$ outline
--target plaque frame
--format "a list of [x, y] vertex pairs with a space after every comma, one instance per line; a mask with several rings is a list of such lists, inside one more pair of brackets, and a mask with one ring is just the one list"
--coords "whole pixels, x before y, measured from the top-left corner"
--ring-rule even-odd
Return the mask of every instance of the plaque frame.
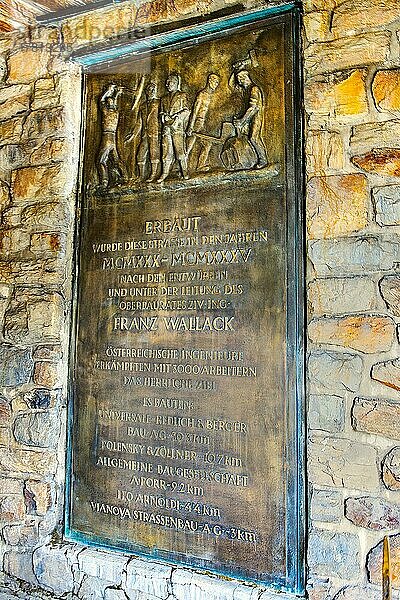
[[74, 249], [73, 274], [73, 304], [69, 358], [67, 436], [64, 532], [64, 540], [122, 553], [127, 553], [188, 567], [204, 569], [242, 581], [247, 581], [300, 595], [305, 593], [306, 526], [307, 522], [306, 499], [305, 436], [306, 424], [305, 401], [305, 260], [303, 111], [302, 107], [303, 89], [301, 66], [301, 4], [297, 1], [279, 6], [275, 6], [214, 18], [207, 17], [201, 22], [163, 31], [155, 26], [145, 37], [132, 41], [119, 43], [112, 48], [100, 47], [90, 52], [81, 49], [71, 57], [83, 67], [82, 97], [85, 101], [86, 73], [106, 72], [134, 55], [140, 56], [150, 52], [156, 52], [189, 47], [201, 35], [202, 42], [228, 35], [235, 31], [248, 30], [278, 21], [283, 18], [290, 24], [292, 35], [292, 51], [285, 56], [286, 67], [291, 70], [292, 76], [290, 95], [291, 112], [285, 115], [287, 128], [291, 135], [286, 172], [287, 195], [288, 199], [287, 234], [292, 236], [292, 243], [287, 246], [292, 255], [288, 257], [287, 320], [291, 325], [287, 328], [288, 386], [292, 400], [287, 402], [288, 411], [287, 458], [289, 462], [296, 462], [298, 469], [287, 478], [287, 530], [286, 539], [287, 561], [287, 574], [285, 582], [252, 579], [219, 569], [197, 565], [195, 561], [175, 557], [162, 551], [144, 552], [134, 544], [123, 547], [106, 544], [95, 534], [82, 534], [71, 527], [73, 467], [73, 404], [78, 302], [79, 257], [82, 223], [81, 216], [84, 194], [83, 189], [83, 157], [85, 141], [84, 127], [87, 107], [84, 102], [82, 118], [79, 181]]

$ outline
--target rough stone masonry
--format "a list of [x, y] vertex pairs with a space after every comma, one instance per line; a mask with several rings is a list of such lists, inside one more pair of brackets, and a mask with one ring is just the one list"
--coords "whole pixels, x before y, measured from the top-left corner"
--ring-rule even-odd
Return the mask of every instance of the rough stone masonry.
[[[308, 590], [310, 600], [378, 600], [381, 596], [382, 539], [391, 536], [394, 590], [400, 589], [400, 270], [400, 4], [398, 0], [304, 0], [304, 67], [307, 191], [308, 277], [308, 467], [309, 493]], [[123, 600], [268, 600], [276, 595], [256, 586], [241, 584], [185, 569], [62, 542], [61, 532], [65, 452], [66, 387], [71, 296], [71, 270], [78, 160], [81, 72], [68, 57], [72, 50], [150, 23], [173, 22], [229, 6], [231, 0], [152, 0], [139, 5], [128, 0], [63, 22], [57, 27], [37, 28], [5, 34], [0, 38], [0, 56], [7, 66], [7, 75], [0, 89], [0, 322], [0, 562], [4, 574], [0, 597]], [[263, 4], [249, 0], [246, 9]]]

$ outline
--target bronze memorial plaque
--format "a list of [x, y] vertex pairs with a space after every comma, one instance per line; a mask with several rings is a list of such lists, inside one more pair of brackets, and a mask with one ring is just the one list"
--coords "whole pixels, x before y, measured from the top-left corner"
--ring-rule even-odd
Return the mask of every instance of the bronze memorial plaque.
[[86, 120], [84, 130], [80, 229], [78, 237], [76, 302], [71, 371], [70, 447], [66, 536], [70, 539], [204, 568], [230, 576], [271, 584], [280, 589], [302, 592], [303, 550], [302, 476], [302, 255], [300, 84], [298, 73], [298, 13], [294, 6], [220, 17], [172, 31], [158, 31], [113, 50], [104, 69], [104, 50], [94, 57], [85, 77]]

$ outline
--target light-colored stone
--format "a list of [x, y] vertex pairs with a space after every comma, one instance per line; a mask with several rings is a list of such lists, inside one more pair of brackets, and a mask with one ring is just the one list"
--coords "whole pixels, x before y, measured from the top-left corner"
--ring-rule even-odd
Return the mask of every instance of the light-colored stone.
[[357, 391], [361, 381], [363, 369], [363, 362], [361, 357], [351, 354], [329, 351], [316, 350], [311, 353], [308, 360], [309, 390], [310, 394], [329, 395], [349, 391]]
[[389, 70], [378, 70], [375, 75], [372, 86], [372, 91], [376, 107], [381, 111], [395, 112], [400, 111], [400, 69], [393, 69]]
[[109, 584], [109, 582], [102, 580], [98, 578], [89, 576], [85, 576], [80, 586], [78, 591], [77, 596], [80, 600], [104, 600], [105, 589]]
[[43, 165], [52, 162], [57, 162], [69, 159], [72, 152], [72, 147], [70, 142], [64, 138], [47, 138], [42, 143], [38, 143], [30, 154], [29, 159], [29, 164], [34, 165]]
[[36, 227], [53, 229], [57, 227], [66, 229], [70, 223], [71, 217], [68, 207], [61, 203], [57, 202], [48, 202], [43, 204], [37, 204], [29, 206], [22, 211], [21, 220], [25, 223], [25, 227], [35, 229]]
[[135, 591], [143, 592], [145, 594], [159, 598], [167, 598], [171, 591], [171, 581], [172, 568], [165, 564], [148, 562], [134, 558], [129, 561], [126, 571], [126, 590], [129, 600], [135, 600]]
[[400, 149], [396, 148], [384, 148], [380, 149], [375, 149], [365, 154], [351, 157], [351, 161], [355, 166], [366, 172], [382, 176], [399, 177], [400, 175]]
[[332, 238], [339, 237], [345, 234], [358, 231], [366, 227], [368, 223], [369, 195], [369, 188], [367, 178], [363, 175], [352, 174], [340, 176], [316, 177], [311, 179], [307, 187], [307, 226], [309, 239]]
[[127, 596], [123, 590], [111, 588], [106, 588], [104, 594], [104, 600], [129, 600]]
[[11, 201], [10, 193], [9, 188], [6, 182], [0, 180], [0, 215], [2, 214], [4, 210], [8, 207]]
[[[237, 582], [223, 580], [216, 577], [208, 576], [180, 569], [175, 569], [172, 574], [172, 589], [173, 597], [177, 600], [188, 600], [188, 598], [195, 600], [253, 600], [264, 599], [263, 595], [259, 596], [259, 589], [252, 587], [243, 585]], [[265, 599], [274, 598], [273, 593], [271, 596], [267, 596]]]
[[25, 503], [22, 494], [18, 495], [12, 495], [2, 496], [2, 490], [0, 490], [0, 522], [6, 523], [17, 522], [23, 520], [25, 516]]
[[317, 277], [345, 276], [364, 275], [368, 273], [392, 270], [395, 264], [399, 261], [400, 253], [400, 244], [396, 238], [391, 239], [375, 235], [367, 235], [369, 236], [340, 238], [332, 240], [317, 240], [309, 243], [309, 257], [313, 264]]
[[14, 117], [19, 114], [25, 112], [29, 109], [31, 90], [29, 85], [17, 85], [13, 86], [9, 86], [5, 88], [0, 88], [0, 116], [2, 121]]
[[342, 492], [334, 490], [325, 490], [313, 489], [311, 499], [311, 511], [310, 515], [312, 521], [335, 523], [339, 522], [343, 516], [343, 501]]
[[376, 220], [378, 224], [383, 226], [400, 225], [400, 185], [393, 185], [373, 189], [373, 194], [376, 216]]
[[332, 28], [333, 34], [337, 37], [351, 35], [360, 31], [368, 31], [372, 29], [376, 29], [381, 26], [385, 26], [389, 25], [394, 21], [400, 18], [400, 8], [397, 0], [348, 0], [335, 9], [332, 22]]
[[350, 142], [351, 153], [354, 155], [359, 155], [381, 148], [400, 148], [400, 120], [391, 120], [378, 123], [364, 123], [353, 127]]
[[88, 549], [80, 553], [78, 558], [80, 571], [94, 578], [98, 578], [108, 582], [108, 584], [120, 585], [122, 580], [122, 575], [128, 561], [128, 557], [125, 556]]
[[43, 546], [36, 549], [33, 554], [33, 568], [40, 585], [45, 589], [59, 595], [65, 594], [73, 590], [74, 581], [70, 565], [63, 549], [57, 546]]
[[8, 83], [29, 83], [35, 80], [46, 76], [49, 59], [48, 53], [40, 50], [41, 49], [25, 48], [11, 54], [8, 60]]
[[67, 170], [63, 165], [55, 165], [46, 167], [28, 167], [16, 170], [12, 175], [12, 183], [13, 199], [15, 203], [25, 202], [33, 199], [37, 202], [40, 200], [48, 200], [54, 197], [66, 198], [72, 190], [73, 184]]
[[335, 345], [353, 349], [368, 354], [372, 354], [389, 351], [393, 344], [395, 337], [395, 322], [389, 317], [379, 316], [355, 315], [335, 318], [329, 317], [316, 319], [310, 322], [308, 328], [308, 334], [311, 341], [317, 344], [324, 345]]
[[50, 110], [46, 109], [33, 111], [29, 115], [26, 120], [24, 128], [24, 135], [29, 139], [30, 139], [40, 136], [54, 136], [59, 135], [64, 131], [65, 127], [64, 109], [61, 106]]
[[306, 142], [306, 149], [307, 171], [310, 176], [323, 176], [340, 170], [344, 168], [344, 146], [342, 137], [338, 132], [313, 130], [308, 132]]
[[349, 579], [353, 578], [355, 573], [359, 573], [360, 569], [360, 549], [358, 537], [354, 535], [346, 533], [337, 533], [328, 531], [313, 529], [310, 534], [309, 540], [308, 557], [309, 565], [313, 573], [318, 575], [335, 576], [345, 579]]
[[304, 25], [306, 36], [308, 41], [312, 42], [325, 41], [329, 34], [329, 23], [330, 13], [327, 11], [314, 11], [308, 13], [304, 15]]
[[57, 232], [43, 232], [41, 233], [35, 233], [31, 235], [30, 244], [30, 248], [31, 252], [37, 256], [50, 255], [57, 255], [61, 253], [65, 247], [65, 236]]
[[385, 61], [389, 55], [391, 37], [390, 32], [382, 32], [368, 32], [366, 35], [352, 36], [328, 42], [310, 44], [305, 51], [305, 66], [309, 74], [312, 75], [340, 71], [361, 65], [367, 65], [379, 63]]
[[352, 312], [359, 313], [359, 312], [375, 310], [383, 307], [382, 301], [378, 299], [378, 287], [375, 281], [370, 278], [364, 277], [349, 277], [347, 278], [336, 278], [318, 279], [311, 282], [308, 288], [308, 299], [312, 308], [312, 312], [314, 316], [348, 314]]
[[34, 524], [23, 525], [25, 524], [17, 524], [4, 527], [3, 532], [4, 539], [8, 545], [27, 549], [32, 548], [37, 545], [39, 540], [37, 526]]
[[334, 600], [358, 600], [362, 599], [375, 600], [382, 600], [382, 594], [380, 588], [379, 590], [370, 586], [365, 586], [361, 587], [355, 586], [348, 586], [340, 590], [336, 596], [335, 594]]
[[11, 550], [4, 555], [4, 569], [6, 573], [32, 585], [37, 586], [37, 580], [33, 571], [32, 564], [32, 555], [30, 551], [26, 552], [20, 552], [16, 550]]
[[[382, 570], [383, 548], [383, 542], [381, 542], [371, 550], [368, 556], [367, 565], [368, 576], [370, 582], [382, 586]], [[400, 535], [389, 536], [391, 563], [391, 576], [392, 586], [397, 589], [400, 589]]]
[[17, 415], [14, 422], [13, 431], [16, 441], [22, 444], [35, 447], [46, 448], [52, 448], [56, 447], [60, 431], [60, 424], [58, 412], [54, 411], [52, 412], [34, 412]]
[[32, 496], [35, 503], [35, 514], [42, 516], [46, 514], [49, 509], [51, 505], [51, 487], [49, 483], [45, 482], [32, 480], [28, 480], [25, 484], [25, 488]]
[[382, 473], [383, 481], [386, 487], [391, 490], [396, 491], [400, 491], [400, 447], [398, 446], [391, 449], [390, 451], [385, 457], [382, 464]]
[[59, 104], [60, 100], [60, 95], [57, 90], [54, 78], [42, 78], [44, 79], [39, 79], [35, 82], [33, 100], [31, 106], [32, 110], [55, 108]]
[[387, 307], [392, 313], [394, 315], [400, 317], [400, 273], [395, 275], [388, 275], [382, 278], [382, 279], [379, 283], [380, 292], [385, 303]]
[[400, 391], [400, 358], [392, 360], [383, 362], [377, 364], [372, 367], [371, 374], [372, 379], [381, 383], [397, 391]]
[[60, 294], [56, 293], [43, 295], [39, 291], [35, 293], [22, 293], [17, 295], [15, 299], [11, 301], [5, 313], [4, 322], [4, 335], [6, 340], [15, 343], [29, 343], [33, 344], [58, 338], [65, 316], [64, 301]]
[[400, 507], [399, 505], [377, 497], [363, 497], [359, 498], [350, 498], [345, 501], [345, 517], [357, 526], [376, 531], [387, 530], [395, 530], [400, 529]]
[[308, 426], [310, 430], [320, 430], [335, 433], [343, 430], [345, 418], [344, 401], [342, 397], [329, 395], [319, 395], [321, 396], [310, 395], [308, 409]]
[[10, 449], [7, 453], [0, 453], [0, 469], [18, 475], [22, 473], [30, 475], [34, 477], [51, 475], [55, 473], [57, 468], [57, 459], [54, 453], [49, 451], [40, 451], [13, 449]]
[[312, 436], [309, 441], [308, 448], [308, 470], [310, 481], [318, 486], [326, 486], [359, 490], [374, 491], [379, 490], [379, 480], [377, 464], [378, 460], [377, 451], [371, 446], [346, 439], [335, 439], [326, 437]]
[[355, 398], [352, 410], [352, 423], [355, 430], [384, 436], [389, 438], [400, 439], [400, 402], [396, 402], [384, 399], [377, 399]]
[[312, 120], [319, 119], [326, 119], [335, 121], [337, 123], [347, 122], [365, 115], [368, 113], [368, 103], [366, 87], [366, 82], [368, 73], [366, 69], [357, 69], [349, 71], [337, 72], [323, 77], [319, 77], [308, 83], [305, 89], [305, 107]]

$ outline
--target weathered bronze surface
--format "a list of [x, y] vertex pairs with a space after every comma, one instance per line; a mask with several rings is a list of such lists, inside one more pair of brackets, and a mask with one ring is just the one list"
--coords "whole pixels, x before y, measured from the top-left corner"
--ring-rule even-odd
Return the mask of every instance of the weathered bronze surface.
[[297, 140], [294, 103], [294, 15], [290, 13], [256, 24], [223, 32], [203, 43], [169, 49], [127, 62], [121, 72], [86, 76], [87, 107], [75, 333], [73, 365], [70, 504], [66, 529], [69, 537], [195, 565], [289, 589], [301, 590], [301, 463], [299, 418], [301, 297], [301, 229], [296, 182]]

